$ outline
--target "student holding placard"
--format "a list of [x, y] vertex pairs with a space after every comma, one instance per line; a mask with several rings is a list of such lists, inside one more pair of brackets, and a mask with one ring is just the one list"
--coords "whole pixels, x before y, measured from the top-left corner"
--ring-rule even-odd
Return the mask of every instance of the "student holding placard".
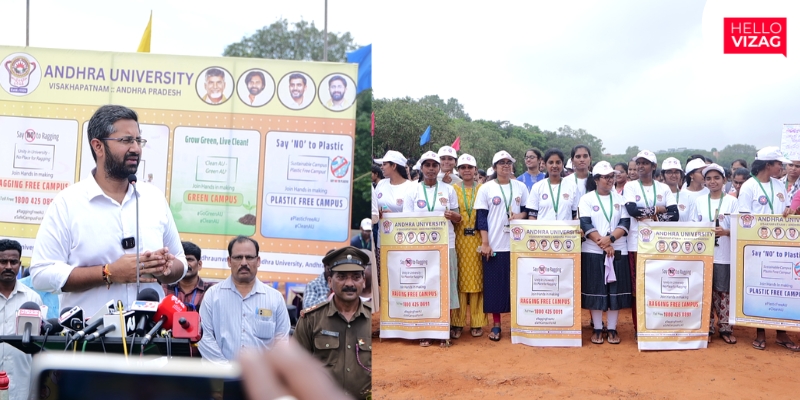
[[[654, 153], [648, 150], [641, 150], [634, 159], [636, 166], [638, 179], [630, 182], [624, 187], [625, 206], [630, 217], [630, 231], [627, 240], [631, 279], [635, 287], [636, 277], [636, 256], [638, 248], [638, 223], [643, 220], [664, 221], [676, 221], [680, 218], [675, 195], [666, 184], [655, 181], [655, 176], [657, 159]], [[636, 303], [634, 300], [632, 308], [633, 329], [637, 329]]]
[[731, 247], [730, 233], [731, 215], [738, 211], [738, 202], [735, 197], [724, 193], [725, 175], [724, 168], [716, 164], [711, 164], [702, 169], [705, 185], [709, 189], [709, 194], [699, 196], [686, 214], [691, 214], [691, 222], [715, 221], [715, 241], [712, 284], [712, 300], [711, 321], [709, 325], [709, 342], [714, 330], [714, 313], [717, 317], [720, 336], [726, 344], [734, 344], [738, 341], [732, 334], [732, 327], [729, 323], [730, 307], [730, 285], [731, 263], [730, 255]]
[[509, 313], [511, 309], [510, 276], [510, 221], [516, 219], [527, 219], [527, 211], [525, 207], [528, 197], [528, 192], [525, 184], [512, 178], [514, 158], [506, 151], [498, 151], [493, 158], [493, 168], [496, 172], [496, 178], [482, 185], [479, 189], [475, 205], [477, 221], [476, 228], [480, 232], [482, 243], [479, 250], [483, 258], [484, 313], [491, 314], [494, 322], [488, 339], [499, 342], [501, 333], [501, 313]]
[[608, 341], [611, 345], [620, 343], [619, 335], [616, 329], [620, 309], [631, 307], [633, 302], [631, 277], [627, 256], [628, 248], [626, 237], [631, 223], [625, 205], [625, 199], [613, 190], [616, 177], [616, 172], [607, 161], [602, 161], [597, 163], [592, 172], [597, 189], [581, 197], [579, 208], [580, 224], [587, 240], [582, 243], [581, 272], [581, 300], [582, 308], [591, 310], [593, 328], [592, 343], [599, 344], [604, 343], [602, 320], [602, 312], [607, 310]]
[[[437, 153], [429, 151], [421, 156], [420, 161], [423, 181], [415, 185], [416, 189], [408, 193], [403, 208], [403, 212], [427, 212], [442, 211], [446, 220], [448, 220], [449, 252], [449, 297], [451, 310], [459, 308], [459, 301], [457, 288], [458, 276], [458, 264], [455, 246], [455, 236], [454, 225], [460, 223], [462, 219], [459, 209], [458, 199], [455, 191], [451, 185], [439, 182], [438, 177], [440, 170], [440, 160]], [[419, 342], [422, 347], [427, 347], [431, 345], [431, 340], [424, 339]], [[448, 339], [441, 342], [441, 347], [447, 347], [451, 344]]]
[[535, 183], [532, 188], [526, 204], [528, 211], [529, 219], [536, 220], [571, 220], [575, 218], [579, 199], [577, 195], [577, 185], [574, 179], [562, 178], [560, 173], [564, 167], [564, 153], [557, 149], [550, 149], [545, 153], [544, 158], [547, 174], [547, 178]]
[[[743, 214], [747, 213], [754, 214], [767, 214], [782, 215], [791, 203], [784, 186], [781, 181], [772, 177], [779, 174], [783, 163], [790, 161], [784, 158], [777, 146], [769, 146], [758, 151], [751, 168], [751, 177], [742, 185], [738, 198], [738, 213]], [[795, 352], [800, 351], [800, 347], [793, 342], [784, 330], [777, 330], [776, 344]], [[764, 350], [766, 346], [765, 329], [757, 327], [757, 336], [751, 345], [758, 350]]]

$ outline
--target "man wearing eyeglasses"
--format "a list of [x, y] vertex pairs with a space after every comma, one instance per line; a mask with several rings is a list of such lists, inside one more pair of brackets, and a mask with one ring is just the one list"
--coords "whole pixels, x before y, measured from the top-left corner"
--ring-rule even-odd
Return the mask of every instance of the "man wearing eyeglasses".
[[[136, 112], [123, 106], [107, 105], [99, 108], [88, 121], [87, 140], [96, 165], [89, 176], [59, 192], [46, 211], [38, 231], [31, 261], [31, 274], [34, 289], [50, 292], [61, 295], [61, 307], [81, 307], [86, 315], [92, 315], [104, 307], [109, 300], [121, 300], [126, 308], [137, 299], [138, 291], [148, 288], [162, 293], [161, 283], [170, 284], [181, 280], [186, 271], [186, 261], [172, 213], [162, 192], [153, 185], [143, 182], [137, 183], [139, 236], [137, 240], [137, 201], [128, 177], [137, 172], [146, 141], [142, 136]], [[137, 269], [137, 248], [140, 253], [139, 265]]]
[[203, 335], [199, 343], [199, 350], [204, 360], [224, 364], [237, 358], [239, 352], [245, 349], [270, 349], [277, 343], [288, 341], [290, 322], [284, 298], [278, 291], [258, 280], [257, 273], [261, 262], [258, 242], [246, 236], [238, 236], [228, 244], [228, 264], [232, 273], [228, 278], [208, 289], [200, 312]]
[[202, 302], [205, 294], [214, 283], [202, 281], [204, 280], [198, 275], [202, 268], [201, 251], [200, 247], [191, 242], [183, 241], [182, 245], [187, 261], [187, 271], [183, 279], [176, 283], [171, 285], [163, 285], [165, 295], [173, 294], [186, 305], [188, 311], [199, 311]]
[[[42, 307], [42, 301], [39, 295], [33, 290], [17, 281], [17, 275], [20, 268], [21, 246], [19, 242], [3, 238], [0, 242], [0, 310], [1, 322], [0, 335], [16, 335], [16, 313], [25, 302], [33, 302]], [[28, 398], [30, 377], [31, 356], [23, 353], [10, 345], [5, 343], [0, 343], [0, 369], [8, 373], [10, 384], [10, 399], [15, 399], [23, 400]], [[37, 326], [32, 335], [39, 335]]]
[[330, 266], [331, 277], [328, 283], [334, 294], [332, 299], [304, 310], [298, 322], [294, 336], [298, 343], [324, 364], [333, 377], [345, 390], [351, 396], [358, 399], [366, 398], [371, 392], [371, 308], [369, 303], [364, 303], [360, 297], [366, 284], [365, 269], [370, 262], [369, 257], [357, 248], [349, 246], [331, 252], [323, 258], [323, 264]]

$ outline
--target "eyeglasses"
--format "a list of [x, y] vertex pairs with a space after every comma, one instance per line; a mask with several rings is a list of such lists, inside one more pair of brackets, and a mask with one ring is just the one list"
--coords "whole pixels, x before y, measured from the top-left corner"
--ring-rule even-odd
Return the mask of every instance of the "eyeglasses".
[[131, 136], [125, 136], [127, 137], [115, 138], [104, 138], [99, 140], [112, 141], [116, 141], [124, 145], [131, 146], [135, 141], [140, 147], [144, 147], [148, 140], [140, 138], [135, 138]]
[[20, 264], [22, 262], [18, 259], [12, 260], [5, 259], [7, 260], [0, 260], [0, 266], [5, 265], [16, 266]]
[[245, 255], [239, 255], [230, 257], [232, 260], [237, 261], [241, 261], [244, 259], [248, 261], [249, 262], [253, 261], [259, 256]]
[[600, 176], [601, 179], [606, 179], [604, 180], [610, 181], [614, 180], [615, 176], [616, 175], [612, 175], [614, 174], [610, 175]]
[[502, 160], [495, 163], [498, 165], [504, 166], [508, 166], [513, 164], [513, 162], [509, 160]]

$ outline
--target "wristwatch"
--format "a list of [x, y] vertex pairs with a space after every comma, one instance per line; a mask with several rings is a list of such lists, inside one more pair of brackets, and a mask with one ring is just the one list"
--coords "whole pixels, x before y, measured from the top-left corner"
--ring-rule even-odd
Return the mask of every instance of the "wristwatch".
[[611, 243], [615, 243], [616, 239], [614, 235], [613, 234], [609, 235], [609, 236]]

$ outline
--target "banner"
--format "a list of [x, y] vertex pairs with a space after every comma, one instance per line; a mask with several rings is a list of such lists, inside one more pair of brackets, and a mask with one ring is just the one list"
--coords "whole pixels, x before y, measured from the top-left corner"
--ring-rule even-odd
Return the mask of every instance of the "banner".
[[381, 249], [380, 336], [382, 338], [425, 339], [449, 339], [450, 310], [449, 305], [449, 270], [448, 227], [443, 212], [409, 212], [384, 214], [384, 218], [379, 222]]
[[580, 262], [581, 256], [581, 241], [579, 221], [552, 221], [512, 220], [511, 233], [511, 331], [511, 340], [513, 344], [525, 344], [531, 346], [551, 346], [578, 347], [582, 346], [581, 331], [581, 313], [580, 304], [581, 282]]
[[0, 231], [23, 244], [23, 256], [30, 257], [40, 222], [52, 198], [61, 190], [89, 176], [95, 165], [87, 139], [87, 123], [99, 105], [119, 104], [137, 111], [143, 138], [147, 140], [138, 171], [139, 185], [155, 185], [167, 198], [182, 240], [192, 241], [203, 249], [203, 277], [223, 279], [231, 273], [226, 261], [228, 241], [239, 234], [257, 239], [262, 253], [258, 278], [265, 281], [306, 282], [323, 272], [321, 259], [327, 250], [349, 244], [356, 87], [356, 65], [273, 60], [60, 50], [0, 46], [0, 134], [6, 141], [0, 152]]
[[800, 160], [800, 124], [784, 124], [782, 130], [780, 151], [788, 160]]
[[638, 350], [675, 350], [707, 348], [712, 291], [714, 240], [713, 228], [706, 223], [680, 222], [653, 222], [641, 221], [639, 227], [639, 238], [636, 271], [636, 289], [638, 341]]
[[730, 300], [731, 308], [730, 323], [734, 325], [781, 330], [800, 331], [800, 226], [797, 218], [783, 218], [779, 215], [768, 215], [738, 214], [732, 216], [734, 221], [731, 225], [732, 261]]

